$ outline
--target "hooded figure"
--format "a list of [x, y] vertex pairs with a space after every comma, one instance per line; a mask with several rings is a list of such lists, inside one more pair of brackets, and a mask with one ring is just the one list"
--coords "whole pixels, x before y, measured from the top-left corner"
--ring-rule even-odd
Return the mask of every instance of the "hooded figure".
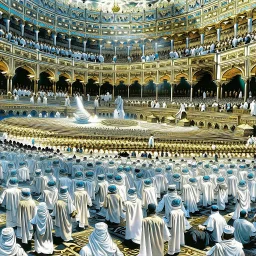
[[37, 206], [37, 212], [34, 218], [30, 221], [33, 226], [34, 232], [35, 248], [35, 250], [39, 255], [40, 253], [45, 254], [53, 254], [54, 247], [53, 246], [53, 239], [52, 234], [53, 226], [52, 219], [47, 208], [47, 207], [46, 203], [42, 202]]
[[16, 237], [13, 228], [9, 227], [10, 228], [6, 228], [2, 229], [1, 235], [0, 238], [0, 255], [3, 256], [27, 256], [27, 254], [24, 250], [20, 245], [16, 243]]
[[84, 256], [123, 256], [123, 254], [119, 249], [112, 239], [108, 232], [108, 227], [106, 223], [101, 222], [95, 224], [95, 228], [94, 230], [89, 237], [89, 243], [80, 250], [79, 255]]

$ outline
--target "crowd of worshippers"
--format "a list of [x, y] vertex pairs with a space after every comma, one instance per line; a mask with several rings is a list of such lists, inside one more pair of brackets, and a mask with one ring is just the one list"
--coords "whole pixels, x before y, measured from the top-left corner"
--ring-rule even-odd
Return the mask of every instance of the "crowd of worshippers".
[[[23, 249], [33, 239], [36, 253], [53, 254], [53, 228], [55, 232], [55, 236], [66, 242], [72, 240], [72, 227], [79, 231], [89, 226], [90, 213], [97, 213], [94, 217], [99, 221], [89, 238], [89, 243], [81, 249], [80, 254], [85, 256], [98, 255], [98, 252], [113, 253], [110, 255], [123, 255], [111, 238], [108, 232], [108, 226], [117, 227], [125, 220], [125, 244], [130, 248], [140, 248], [139, 256], [152, 256], [164, 254], [164, 242], [168, 241], [168, 255], [174, 255], [180, 252], [181, 248], [184, 244], [200, 249], [204, 249], [208, 246], [212, 247], [206, 255], [244, 255], [243, 248], [249, 248], [254, 245], [256, 232], [256, 219], [247, 220], [248, 213], [252, 212], [252, 204], [256, 199], [256, 185], [254, 161], [249, 159], [235, 160], [228, 159], [221, 162], [188, 160], [180, 159], [174, 161], [168, 158], [140, 159], [131, 157], [89, 156], [82, 159], [66, 157], [62, 154], [44, 152], [33, 150], [22, 151], [12, 146], [5, 146], [0, 149], [0, 177], [4, 189], [0, 197], [1, 206], [6, 208], [6, 228], [2, 230], [2, 234], [0, 238], [0, 249], [1, 255], [26, 255]], [[191, 216], [198, 216], [200, 208], [206, 209], [210, 207], [211, 213], [207, 220], [196, 228], [190, 225], [189, 220]], [[231, 206], [235, 204], [232, 216], [233, 226], [228, 225], [221, 213]], [[40, 202], [38, 207], [31, 196]], [[22, 245], [16, 244], [16, 236]]]

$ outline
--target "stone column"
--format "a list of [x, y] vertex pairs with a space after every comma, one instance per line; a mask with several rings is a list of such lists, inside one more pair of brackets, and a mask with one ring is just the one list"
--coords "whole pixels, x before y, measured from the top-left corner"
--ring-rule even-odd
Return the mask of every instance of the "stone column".
[[238, 24], [236, 21], [234, 24], [234, 37], [236, 37], [238, 32]]
[[145, 56], [145, 45], [143, 43], [142, 48], [142, 56]]
[[38, 38], [39, 30], [36, 30], [35, 33], [35, 41], [38, 42]]
[[66, 39], [68, 40], [68, 49], [71, 49], [71, 38]]
[[21, 36], [24, 36], [24, 29], [25, 25], [24, 24], [20, 24], [21, 30]]
[[143, 96], [143, 85], [141, 85], [141, 100]]
[[34, 92], [37, 93], [38, 91], [38, 81], [40, 80], [34, 79]]
[[56, 47], [56, 45], [57, 41], [56, 43], [57, 35], [55, 34], [53, 34], [53, 43]]
[[6, 27], [7, 34], [9, 32], [10, 28], [10, 19], [5, 19]]
[[128, 100], [130, 96], [129, 86], [130, 87], [128, 84]]
[[171, 89], [170, 87], [171, 91], [171, 103], [173, 100], [173, 84], [171, 84]]
[[117, 51], [116, 46], [114, 48], [114, 55], [116, 55]]
[[218, 104], [219, 101], [219, 90], [220, 84], [219, 83], [215, 84], [217, 85], [217, 91], [216, 100]]
[[102, 45], [100, 45], [100, 56], [102, 53]]
[[248, 18], [248, 33], [251, 33], [252, 31], [252, 17]]
[[156, 100], [158, 100], [158, 84], [156, 84]]
[[6, 88], [7, 92], [6, 94], [8, 94], [9, 90], [10, 92], [9, 85], [9, 76], [6, 76], [7, 86]]
[[87, 40], [83, 41], [84, 53], [86, 52], [86, 47], [87, 41], [85, 41]]
[[9, 87], [9, 91], [11, 91], [12, 93], [13, 90], [12, 86], [13, 88], [12, 84], [12, 77], [10, 75], [9, 80], [10, 78]]
[[248, 101], [247, 100], [248, 86], [246, 79], [244, 82], [245, 82], [244, 95], [244, 102]]
[[200, 34], [200, 40], [202, 46], [204, 43], [204, 34], [202, 34], [204, 33]]
[[171, 51], [175, 50], [174, 49], [174, 41], [175, 40], [171, 39]]
[[193, 98], [193, 86], [191, 82], [190, 95], [190, 102], [192, 102]]
[[156, 41], [155, 46], [155, 53], [158, 53], [158, 45]]
[[189, 48], [189, 37], [186, 37], [186, 48]]

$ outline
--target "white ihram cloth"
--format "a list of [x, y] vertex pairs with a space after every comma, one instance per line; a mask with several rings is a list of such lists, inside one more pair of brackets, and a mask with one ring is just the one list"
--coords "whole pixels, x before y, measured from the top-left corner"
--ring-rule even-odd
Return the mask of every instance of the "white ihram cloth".
[[256, 181], [254, 180], [248, 180], [248, 186], [250, 194], [251, 200], [254, 201], [256, 200]]
[[26, 167], [21, 167], [23, 168], [19, 168], [18, 171], [18, 180], [21, 182], [30, 180], [30, 176], [29, 169]]
[[26, 252], [24, 250], [20, 245], [16, 243], [16, 237], [13, 228], [9, 227], [10, 228], [4, 228], [2, 231], [0, 238], [0, 255], [3, 256], [27, 256]]
[[18, 188], [13, 186], [4, 190], [0, 197], [0, 204], [6, 208], [6, 227], [16, 227], [17, 219], [17, 211], [20, 198], [21, 194], [21, 192]]
[[106, 214], [104, 208], [102, 208], [104, 204], [106, 197], [108, 193], [108, 182], [106, 181], [99, 181], [97, 185], [96, 184], [95, 195], [95, 208], [98, 210], [102, 210], [97, 214], [105, 217]]
[[240, 186], [237, 192], [237, 201], [234, 213], [232, 217], [232, 219], [238, 219], [240, 216], [240, 211], [242, 210], [246, 210], [247, 212], [251, 211], [251, 200], [249, 191], [247, 187], [243, 188], [240, 188]]
[[155, 215], [150, 215], [150, 216], [143, 219], [142, 224], [141, 242], [139, 255], [137, 256], [157, 256], [164, 255], [164, 243], [165, 241], [169, 241], [170, 237], [170, 233], [166, 225], [163, 220], [159, 217]]
[[90, 179], [86, 180], [85, 181], [85, 189], [88, 193], [90, 197], [92, 200], [93, 202], [95, 199], [95, 181], [93, 180], [88, 180]]
[[235, 229], [234, 236], [237, 241], [242, 243], [243, 244], [247, 244], [251, 242], [250, 239], [250, 237], [254, 237], [256, 234], [256, 229], [253, 224], [248, 221], [245, 219], [236, 219], [233, 225]]
[[154, 187], [145, 187], [143, 191], [142, 198], [142, 207], [146, 210], [148, 209], [148, 205], [150, 204], [154, 204], [157, 205], [158, 203], [157, 204], [157, 199], [156, 192]]
[[166, 191], [167, 191], [168, 181], [166, 177], [162, 174], [156, 174], [154, 178], [153, 177], [154, 181], [154, 185], [156, 189], [157, 197], [158, 198], [162, 197], [161, 196], [161, 192], [162, 193]]
[[224, 184], [218, 184], [215, 189], [215, 191], [217, 195], [217, 205], [220, 211], [221, 210], [225, 210], [225, 206], [226, 207], [225, 203], [228, 203], [228, 188], [226, 183], [222, 183]]
[[123, 179], [121, 184], [116, 182], [114, 183], [117, 189], [117, 193], [121, 196], [123, 202], [125, 202], [127, 200], [127, 196], [126, 187], [124, 184]]
[[218, 243], [213, 247], [205, 254], [208, 256], [244, 256], [243, 247], [241, 243], [236, 241], [235, 239], [232, 239], [228, 240], [224, 240], [219, 243]]
[[84, 256], [123, 256], [123, 254], [119, 249], [112, 239], [108, 232], [108, 227], [105, 223], [101, 222], [96, 224], [95, 223], [95, 228], [94, 230], [89, 237], [89, 243], [80, 250], [79, 255]]
[[56, 237], [61, 237], [64, 241], [68, 241], [73, 240], [71, 236], [72, 234], [72, 222], [71, 224], [72, 219], [70, 215], [76, 210], [71, 198], [68, 192], [66, 192], [66, 193], [58, 195], [58, 200], [54, 206], [54, 208], [52, 213], [51, 215], [56, 218], [55, 219], [54, 227], [56, 232], [55, 233]]
[[174, 207], [172, 211], [170, 213], [169, 221], [167, 225], [171, 229], [170, 234], [171, 232], [171, 238], [168, 243], [168, 254], [172, 255], [180, 252], [180, 247], [185, 244], [185, 240], [184, 233], [186, 229], [186, 221], [184, 212], [182, 211], [180, 207]]
[[40, 253], [47, 254], [52, 254], [54, 249], [53, 244], [53, 238], [52, 234], [53, 226], [52, 219], [47, 208], [47, 205], [43, 202], [37, 206], [37, 213], [35, 217], [31, 220], [31, 224], [36, 226], [34, 234], [35, 245], [35, 249], [38, 254]]
[[35, 176], [33, 179], [33, 180], [30, 185], [31, 187], [31, 192], [33, 193], [40, 194], [42, 193], [43, 181], [43, 176], [41, 175], [39, 176]]
[[222, 240], [222, 238], [221, 238], [224, 228], [227, 224], [226, 221], [222, 215], [217, 211], [216, 212], [212, 212], [212, 213], [208, 218], [203, 225], [206, 226], [207, 230], [211, 232], [212, 232], [212, 236], [215, 242], [221, 242]]
[[143, 184], [143, 180], [142, 178], [138, 178], [135, 176], [134, 182], [134, 186], [136, 189], [138, 198], [142, 199], [143, 190], [144, 188]]
[[33, 228], [30, 222], [31, 219], [33, 219], [36, 213], [36, 205], [31, 196], [27, 197], [23, 197], [21, 194], [21, 199], [18, 206], [17, 217], [17, 238], [22, 239], [22, 243], [28, 243], [28, 241], [32, 239], [33, 232]]
[[48, 187], [47, 185], [49, 181], [55, 181], [56, 183], [56, 177], [51, 174], [43, 176], [42, 189], [42, 191], [48, 188]]
[[142, 226], [142, 222], [143, 216], [142, 209], [141, 200], [137, 198], [137, 197], [136, 193], [135, 195], [128, 195], [128, 199], [129, 200], [124, 203], [124, 208], [126, 212], [126, 228], [125, 239], [128, 240], [133, 239], [131, 240], [135, 243], [140, 244]]
[[202, 182], [201, 186], [202, 194], [202, 202], [203, 206], [206, 206], [211, 205], [214, 199], [214, 194], [213, 185], [214, 187], [213, 183], [210, 182], [212, 181], [207, 181], [209, 182]]
[[227, 178], [228, 182], [228, 195], [233, 195], [231, 196], [236, 197], [237, 193], [238, 178], [236, 176], [232, 175]]
[[43, 190], [43, 191], [39, 199], [40, 199], [46, 203], [48, 210], [53, 210], [54, 206], [58, 199], [58, 189], [54, 186], [52, 186], [48, 187], [47, 185], [47, 189]]
[[183, 200], [187, 208], [187, 211], [190, 212], [194, 213], [194, 212], [198, 211], [197, 203], [198, 197], [197, 191], [195, 190], [193, 186], [189, 184], [185, 184], [183, 187], [183, 192], [182, 194]]
[[120, 224], [120, 217], [123, 217], [123, 214], [122, 209], [123, 211], [122, 198], [117, 194], [108, 194], [104, 203], [104, 208], [106, 208], [107, 209], [106, 214], [106, 220], [111, 222], [113, 223]]
[[83, 228], [86, 226], [88, 226], [88, 219], [90, 216], [88, 206], [92, 206], [92, 202], [91, 199], [88, 194], [84, 189], [85, 188], [79, 189], [81, 188], [77, 188], [77, 191], [75, 191], [74, 196], [74, 205], [77, 211], [76, 220], [77, 221], [79, 222], [79, 227]]

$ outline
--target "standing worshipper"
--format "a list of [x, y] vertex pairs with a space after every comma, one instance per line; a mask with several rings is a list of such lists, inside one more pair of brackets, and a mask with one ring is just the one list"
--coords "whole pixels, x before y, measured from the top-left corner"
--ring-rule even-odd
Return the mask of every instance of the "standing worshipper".
[[46, 189], [47, 185], [49, 181], [54, 181], [56, 184], [56, 178], [53, 174], [53, 170], [51, 168], [47, 168], [46, 170], [45, 168], [45, 175], [43, 176], [42, 191], [45, 189]]
[[115, 184], [117, 189], [117, 193], [121, 196], [123, 202], [125, 202], [127, 199], [127, 195], [126, 195], [127, 193], [126, 188], [123, 177], [119, 175], [116, 175], [114, 179], [115, 180]]
[[123, 256], [123, 254], [119, 249], [112, 239], [108, 232], [108, 225], [102, 222], [100, 222], [95, 224], [95, 227], [92, 233], [90, 234], [89, 239], [89, 243], [80, 250], [79, 255], [84, 256]]
[[41, 202], [37, 207], [37, 212], [34, 218], [30, 221], [33, 226], [34, 234], [35, 248], [35, 250], [39, 255], [40, 253], [45, 254], [53, 254], [54, 247], [53, 246], [53, 239], [52, 235], [53, 225], [52, 219], [47, 208], [47, 205], [43, 202]]
[[52, 211], [56, 202], [57, 202], [58, 198], [58, 190], [56, 186], [56, 182], [52, 180], [50, 180], [49, 182], [48, 180], [47, 186], [42, 192], [42, 193], [38, 200], [41, 200], [45, 202], [49, 211]]
[[42, 173], [40, 169], [39, 169], [35, 171], [35, 176], [32, 181], [30, 185], [31, 186], [32, 186], [31, 188], [32, 194], [40, 195], [42, 193], [43, 181], [44, 183], [43, 178], [43, 177]]
[[208, 205], [212, 205], [212, 203], [214, 199], [214, 193], [213, 186], [214, 186], [209, 176], [204, 176], [203, 178], [203, 182], [201, 183], [202, 199], [202, 203], [203, 207], [207, 207]]
[[17, 212], [19, 201], [20, 200], [21, 192], [18, 188], [18, 182], [17, 178], [11, 178], [8, 183], [7, 185], [7, 189], [5, 189], [2, 193], [0, 197], [0, 202], [1, 206], [6, 208], [6, 227], [16, 227], [17, 223]]
[[17, 238], [21, 239], [23, 244], [27, 244], [29, 240], [33, 239], [32, 238], [33, 232], [33, 227], [30, 222], [31, 219], [33, 219], [36, 213], [36, 205], [34, 201], [31, 196], [31, 193], [29, 188], [23, 188], [21, 193], [21, 197], [18, 205], [17, 216]]
[[245, 248], [252, 246], [252, 242], [254, 239], [256, 235], [256, 229], [253, 224], [246, 219], [247, 217], [247, 212], [244, 210], [243, 209], [240, 213], [240, 218], [235, 220], [233, 225], [235, 229], [234, 236], [237, 241], [242, 243]]
[[68, 241], [73, 240], [71, 236], [72, 234], [72, 218], [74, 218], [76, 214], [76, 210], [71, 198], [68, 192], [68, 188], [66, 187], [61, 187], [60, 190], [58, 197], [58, 200], [54, 206], [54, 208], [52, 214], [51, 214], [55, 220], [54, 226], [55, 232], [55, 236], [57, 237], [61, 237], [61, 239], [67, 242]]
[[58, 181], [57, 185], [58, 184], [57, 188], [58, 187], [59, 190], [61, 188], [59, 187], [67, 186], [69, 194], [70, 193], [72, 193], [72, 180], [68, 177], [68, 173], [67, 170], [63, 169], [60, 169], [59, 173], [60, 175]]
[[217, 195], [217, 205], [220, 211], [221, 210], [225, 210], [226, 206], [226, 203], [228, 203], [228, 187], [226, 183], [224, 178], [222, 177], [218, 177], [217, 180], [217, 185], [215, 189], [214, 190]]
[[162, 194], [167, 191], [168, 181], [164, 174], [162, 172], [162, 168], [158, 167], [155, 170], [155, 176], [153, 177], [155, 189], [156, 189], [157, 197], [157, 198], [161, 198], [161, 194]]
[[27, 254], [24, 250], [20, 245], [16, 243], [16, 237], [13, 228], [10, 227], [2, 229], [0, 237], [0, 255], [3, 256], [27, 256]]
[[127, 201], [124, 204], [124, 209], [126, 213], [126, 226], [125, 237], [126, 243], [129, 243], [129, 240], [136, 245], [140, 244], [141, 235], [142, 223], [143, 215], [141, 201], [137, 196], [136, 189], [131, 187], [128, 191]]
[[253, 202], [255, 202], [256, 198], [256, 182], [255, 178], [254, 173], [249, 173], [247, 176], [248, 187], [249, 189], [251, 200]]
[[20, 182], [26, 181], [30, 181], [30, 173], [28, 167], [26, 166], [26, 162], [20, 162], [19, 165], [18, 174], [18, 178]]
[[238, 185], [238, 189], [236, 199], [237, 200], [234, 213], [232, 217], [234, 220], [239, 218], [240, 216], [240, 212], [242, 209], [247, 211], [247, 212], [251, 211], [251, 201], [250, 194], [246, 181], [242, 180], [241, 180]]
[[173, 255], [180, 252], [180, 247], [185, 244], [185, 238], [184, 234], [186, 230], [186, 221], [184, 212], [181, 209], [181, 199], [176, 198], [172, 202], [172, 209], [170, 213], [169, 220], [167, 224], [169, 229], [171, 229], [170, 234], [171, 232], [171, 238], [168, 243], [168, 255]]
[[206, 254], [208, 256], [245, 256], [244, 252], [243, 251], [243, 245], [239, 242], [234, 239], [234, 233], [235, 229], [231, 226], [228, 225], [224, 227], [223, 233], [223, 237], [222, 241], [218, 243], [209, 250]]
[[228, 195], [233, 195], [231, 196], [236, 197], [237, 193], [238, 178], [234, 175], [233, 170], [229, 170], [227, 171], [227, 175], [228, 191]]
[[123, 217], [123, 204], [121, 196], [118, 194], [117, 193], [117, 187], [114, 185], [110, 185], [108, 188], [108, 194], [104, 203], [104, 208], [106, 208], [106, 220], [112, 224], [120, 224], [120, 218]]
[[87, 171], [85, 174], [85, 189], [88, 193], [90, 197], [92, 200], [93, 202], [95, 199], [95, 189], [94, 172], [92, 171]]
[[152, 134], [149, 139], [148, 144], [149, 148], [154, 148], [154, 137]]
[[78, 181], [76, 184], [76, 190], [74, 193], [74, 205], [77, 211], [76, 220], [78, 223], [79, 221], [79, 228], [83, 228], [83, 229], [89, 225], [88, 223], [88, 219], [90, 216], [89, 210], [88, 207], [92, 206], [91, 198], [90, 198], [88, 194], [84, 189], [84, 182], [82, 181]]
[[97, 176], [98, 180], [95, 190], [95, 207], [98, 212], [98, 215], [105, 217], [105, 212], [103, 207], [104, 203], [105, 200], [108, 192], [108, 183], [105, 179], [105, 175], [103, 174]]
[[164, 243], [165, 241], [169, 241], [170, 238], [170, 234], [168, 229], [164, 222], [161, 218], [156, 215], [156, 205], [154, 204], [149, 204], [147, 207], [147, 217], [143, 219], [142, 224], [141, 240], [140, 251], [138, 256], [157, 256], [164, 255]]

